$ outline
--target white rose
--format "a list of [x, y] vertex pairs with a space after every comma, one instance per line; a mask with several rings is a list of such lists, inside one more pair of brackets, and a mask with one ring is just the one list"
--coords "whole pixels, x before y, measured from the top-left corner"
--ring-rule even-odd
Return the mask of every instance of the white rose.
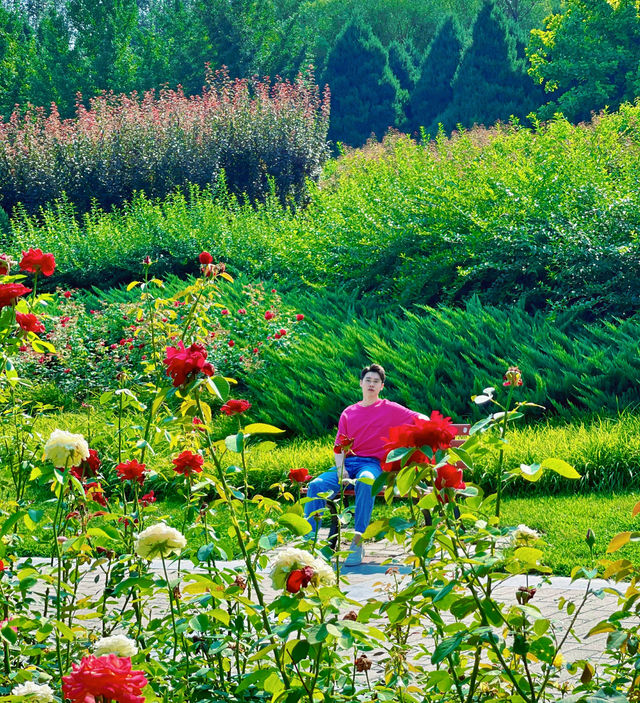
[[187, 543], [185, 537], [177, 530], [168, 526], [164, 523], [158, 523], [147, 528], [138, 535], [135, 544], [135, 550], [137, 554], [143, 558], [148, 559], [158, 556], [166, 557], [172, 554], [179, 554]]
[[138, 650], [134, 641], [124, 635], [112, 635], [114, 636], [104, 637], [98, 640], [94, 647], [94, 652], [95, 656], [102, 656], [112, 653], [122, 657], [131, 657], [137, 654]]
[[513, 540], [516, 545], [523, 546], [529, 543], [537, 541], [541, 537], [539, 533], [524, 524], [519, 524], [516, 528], [513, 534]]
[[29, 681], [22, 684], [16, 685], [10, 694], [14, 696], [24, 696], [35, 703], [51, 703], [54, 699], [54, 693], [51, 687], [46, 684], [39, 684]]
[[79, 434], [73, 434], [56, 428], [51, 434], [44, 448], [44, 456], [52, 462], [56, 468], [61, 468], [78, 466], [81, 462], [89, 457], [89, 448], [87, 443], [83, 436]]

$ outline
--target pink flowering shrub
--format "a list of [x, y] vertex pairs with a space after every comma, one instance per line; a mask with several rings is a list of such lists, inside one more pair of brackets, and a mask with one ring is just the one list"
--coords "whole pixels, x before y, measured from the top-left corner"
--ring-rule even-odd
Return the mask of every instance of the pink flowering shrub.
[[158, 198], [189, 182], [204, 186], [217, 180], [223, 172], [229, 191], [247, 194], [251, 200], [263, 198], [269, 191], [271, 178], [280, 199], [304, 197], [307, 178], [317, 178], [328, 153], [326, 138], [329, 114], [329, 93], [321, 97], [312, 77], [298, 77], [295, 82], [239, 79], [231, 80], [225, 71], [209, 74], [203, 94], [188, 97], [180, 90], [149, 91], [144, 96], [103, 94], [90, 100], [88, 110], [79, 101], [76, 119], [62, 120], [54, 104], [48, 116], [42, 108], [32, 108], [22, 115], [16, 110], [8, 121], [0, 123], [0, 206], [12, 213], [19, 202], [29, 214], [64, 194], [81, 212], [89, 209], [93, 199], [106, 209], [127, 200], [137, 190]]

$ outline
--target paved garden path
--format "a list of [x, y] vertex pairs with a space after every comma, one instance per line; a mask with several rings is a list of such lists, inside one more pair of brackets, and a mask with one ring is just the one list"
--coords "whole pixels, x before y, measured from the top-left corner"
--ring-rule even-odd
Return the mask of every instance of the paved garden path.
[[[409, 566], [403, 565], [404, 555], [400, 546], [384, 540], [367, 546], [366, 556], [362, 564], [356, 567], [342, 568], [344, 578], [343, 589], [350, 598], [363, 605], [369, 598], [385, 599], [385, 589], [393, 585], [395, 579], [401, 579], [403, 575], [409, 573]], [[507, 603], [515, 603], [517, 587], [525, 585], [533, 586], [538, 589], [531, 604], [537, 606], [545, 617], [550, 620], [557, 633], [565, 633], [571, 618], [557, 606], [561, 598], [580, 602], [587, 588], [587, 581], [558, 577], [551, 578], [550, 583], [543, 583], [541, 576], [529, 577], [528, 585], [525, 576], [514, 576], [496, 585], [494, 593], [497, 599]], [[603, 652], [606, 635], [600, 635], [585, 639], [586, 634], [592, 627], [617, 609], [618, 597], [612, 592], [596, 594], [602, 588], [621, 590], [621, 586], [600, 579], [591, 581], [590, 594], [573, 627], [581, 641], [569, 636], [563, 650], [566, 662], [586, 658], [595, 662], [603, 660]], [[103, 591], [103, 574], [95, 571], [87, 571], [83, 576], [79, 589], [79, 596], [95, 596]], [[268, 601], [277, 595], [271, 586], [268, 567], [263, 573], [263, 588]], [[166, 612], [167, 601], [156, 597], [152, 606], [156, 613]], [[231, 567], [243, 573], [243, 561], [233, 561], [218, 565]], [[151, 564], [151, 569], [160, 576], [162, 572], [161, 560], [154, 560]], [[170, 578], [176, 575], [177, 562], [166, 562]], [[191, 563], [182, 560], [182, 573], [194, 572]], [[389, 572], [390, 565], [395, 565], [399, 568], [395, 574]], [[379, 662], [384, 653], [379, 651], [375, 657]], [[38, 560], [48, 564], [48, 560]]]

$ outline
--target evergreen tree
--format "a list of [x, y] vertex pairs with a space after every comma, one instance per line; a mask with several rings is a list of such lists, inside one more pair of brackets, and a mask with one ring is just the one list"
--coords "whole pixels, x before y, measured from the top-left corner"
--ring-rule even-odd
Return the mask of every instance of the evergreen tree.
[[453, 98], [452, 83], [459, 64], [463, 46], [460, 37], [460, 31], [453, 17], [448, 17], [441, 25], [428, 50], [420, 69], [418, 79], [411, 94], [408, 111], [411, 116], [410, 123], [412, 131], [416, 131], [423, 126], [429, 133], [434, 134], [437, 130], [436, 117], [445, 111]]
[[350, 21], [337, 38], [329, 54], [322, 83], [328, 83], [331, 90], [331, 116], [329, 134], [331, 140], [344, 142], [351, 146], [361, 146], [373, 132], [381, 139], [390, 126], [398, 125], [402, 120], [399, 98], [400, 85], [389, 68], [387, 52], [368, 26], [358, 17]]
[[407, 50], [404, 45], [394, 40], [388, 47], [389, 65], [390, 69], [398, 80], [401, 88], [410, 92], [413, 88], [417, 79], [418, 75], [417, 69], [410, 54]]
[[507, 21], [502, 11], [492, 2], [486, 2], [480, 11], [472, 30], [472, 42], [463, 55], [452, 85], [453, 97], [449, 106], [436, 121], [442, 122], [446, 130], [454, 129], [458, 124], [469, 128], [476, 124], [491, 125], [499, 120], [509, 120], [511, 116], [524, 117], [535, 107], [536, 88], [525, 72], [522, 63], [517, 61], [515, 43], [507, 27]]

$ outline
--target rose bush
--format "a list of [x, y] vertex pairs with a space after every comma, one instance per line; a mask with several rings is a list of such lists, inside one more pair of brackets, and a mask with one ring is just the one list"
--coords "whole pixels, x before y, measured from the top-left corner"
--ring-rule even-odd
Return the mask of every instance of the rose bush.
[[[204, 257], [202, 276], [172, 302], [188, 301], [188, 312], [164, 324], [165, 305], [151, 292], [161, 288], [146, 276], [139, 304], [148, 332], [142, 376], [120, 374], [102, 399], [117, 406], [113, 442], [118, 460], [103, 459], [83, 436], [57, 428], [48, 439], [35, 432], [15, 395], [21, 379], [14, 361], [25, 341], [37, 353], [51, 353], [51, 344], [21, 327], [16, 314], [42, 315], [51, 297], [12, 295], [0, 317], [3, 338], [0, 392], [5, 411], [0, 420], [17, 497], [0, 522], [0, 587], [0, 677], [7, 693], [47, 701], [60, 696], [72, 701], [271, 701], [275, 703], [373, 701], [480, 703], [495, 700], [530, 703], [558, 699], [572, 686], [572, 701], [618, 701], [635, 691], [636, 630], [621, 615], [601, 623], [599, 631], [612, 634], [607, 646], [618, 653], [618, 667], [603, 665], [597, 675], [593, 664], [579, 660], [565, 666], [562, 654], [577, 618], [592, 597], [593, 565], [577, 566], [573, 574], [590, 582], [577, 602], [562, 600], [570, 625], [561, 633], [536, 608], [539, 587], [515, 587], [511, 602], [498, 600], [495, 587], [517, 574], [545, 574], [543, 541], [523, 528], [501, 524], [500, 487], [517, 478], [535, 482], [547, 470], [570, 479], [578, 475], [567, 463], [554, 458], [507, 472], [503, 467], [509, 427], [531, 404], [513, 398], [524, 390], [513, 367], [504, 389], [489, 388], [473, 400], [494, 410], [474, 427], [462, 446], [453, 448], [453, 423], [438, 412], [389, 432], [387, 468], [370, 489], [406, 497], [410, 519], [394, 513], [369, 525], [365, 538], [390, 538], [406, 552], [405, 574], [392, 567], [390, 585], [363, 603], [349, 597], [323, 540], [302, 541], [309, 531], [300, 500], [280, 484], [280, 501], [253, 494], [248, 481], [248, 451], [264, 437], [278, 436], [278, 427], [249, 421], [250, 402], [231, 396], [231, 384], [208, 353], [212, 315], [231, 317], [211, 301], [225, 272]], [[180, 530], [158, 511], [146, 460], [164, 446], [165, 481], [179, 473]], [[464, 478], [464, 469], [489, 452], [495, 454], [499, 479], [497, 496], [487, 496]], [[45, 563], [16, 558], [17, 524], [33, 531], [39, 523], [51, 558]], [[234, 552], [224, 552], [210, 518], [217, 511], [226, 511]], [[51, 513], [32, 509], [29, 496], [34, 487], [50, 493]], [[219, 437], [213, 417], [232, 415], [233, 433]], [[618, 537], [610, 550], [639, 537], [630, 532]], [[620, 563], [609, 572], [622, 579], [631, 570]], [[98, 586], [86, 593], [80, 583], [88, 574]], [[7, 273], [0, 285], [23, 285]], [[337, 445], [348, 450], [353, 440], [341, 436]], [[620, 609], [628, 615], [635, 593]], [[276, 595], [266, 594], [267, 573]], [[135, 422], [126, 414], [129, 407], [137, 410]], [[239, 319], [248, 315], [247, 308], [236, 308]], [[307, 480], [304, 468], [292, 480]], [[261, 324], [273, 323], [261, 312]]]

